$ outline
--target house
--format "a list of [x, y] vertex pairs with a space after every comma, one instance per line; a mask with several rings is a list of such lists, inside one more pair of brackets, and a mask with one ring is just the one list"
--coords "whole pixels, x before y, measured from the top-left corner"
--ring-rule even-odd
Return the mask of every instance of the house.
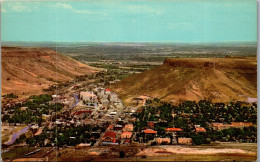
[[146, 102], [146, 100], [152, 99], [153, 98], [145, 95], [141, 95], [141, 96], [134, 98], [133, 97], [133, 102], [134, 102], [138, 105], [143, 105], [144, 106]]
[[169, 138], [155, 138], [155, 142], [158, 144], [165, 143], [170, 144], [171, 143], [171, 139]]
[[117, 142], [116, 133], [112, 131], [107, 131], [109, 132], [106, 132], [102, 138], [102, 142], [105, 144], [116, 143]]
[[75, 115], [79, 115], [83, 113], [86, 114], [91, 114], [93, 112], [89, 110], [80, 110], [82, 111], [77, 111], [73, 114]]
[[242, 129], [242, 128], [251, 126], [254, 124], [252, 123], [236, 122], [231, 122], [231, 124], [219, 123], [211, 123], [211, 127], [212, 126], [214, 130], [219, 130], [228, 129], [233, 127], [234, 128], [238, 128]]
[[178, 138], [178, 143], [181, 144], [192, 144], [192, 139], [190, 138], [180, 137], [182, 138]]
[[132, 133], [130, 132], [123, 132], [121, 135], [121, 139], [130, 139], [132, 135]]
[[110, 88], [106, 88], [105, 90], [105, 94], [107, 94], [107, 95], [111, 93], [111, 89]]
[[180, 128], [166, 128], [165, 131], [166, 133], [170, 133], [173, 137], [172, 139], [172, 143], [177, 143], [177, 137], [176, 139], [177, 135], [175, 134], [184, 131]]
[[196, 133], [202, 133], [200, 132], [205, 133], [206, 133], [206, 129], [202, 127], [198, 127], [196, 128], [195, 129]]
[[132, 132], [134, 128], [132, 123], [128, 123], [130, 124], [126, 124], [123, 129], [123, 131], [128, 132]]
[[230, 128], [230, 125], [229, 124], [219, 123], [211, 123], [211, 127], [212, 126], [214, 130], [221, 130]]
[[29, 108], [27, 107], [21, 107], [20, 110], [25, 111]]
[[184, 131], [180, 128], [166, 128], [165, 131], [168, 132], [179, 132]]
[[231, 127], [240, 128], [248, 127], [253, 125], [253, 123], [249, 123], [239, 122], [231, 122]]
[[141, 131], [144, 132], [146, 134], [157, 134], [157, 131], [155, 131], [152, 129], [148, 129]]
[[152, 122], [150, 122], [147, 124], [149, 128], [154, 129], [154, 123]]
[[116, 102], [118, 99], [118, 98], [117, 94], [111, 93], [109, 96], [109, 100], [112, 102]]

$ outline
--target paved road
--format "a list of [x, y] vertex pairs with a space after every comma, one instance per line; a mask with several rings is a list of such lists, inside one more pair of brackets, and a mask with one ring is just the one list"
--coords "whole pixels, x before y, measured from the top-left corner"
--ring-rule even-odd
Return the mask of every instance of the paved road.
[[[124, 108], [124, 105], [123, 108], [122, 108], [117, 111], [117, 115], [115, 115], [113, 120], [112, 120], [111, 124], [116, 124], [116, 122], [119, 117], [122, 113]], [[108, 127], [105, 131], [106, 132], [102, 132], [100, 135], [100, 137], [94, 145], [94, 146], [98, 146], [101, 145], [103, 135], [108, 131]]]
[[76, 102], [72, 105], [71, 105], [70, 109], [74, 108], [79, 102], [79, 99], [77, 94], [74, 94], [73, 96], [76, 100]]
[[10, 145], [14, 143], [16, 140], [16, 139], [20, 137], [20, 135], [26, 133], [31, 126], [32, 125], [28, 126], [24, 128], [18, 132], [14, 133], [12, 136], [12, 138], [10, 142], [5, 143], [6, 145]]

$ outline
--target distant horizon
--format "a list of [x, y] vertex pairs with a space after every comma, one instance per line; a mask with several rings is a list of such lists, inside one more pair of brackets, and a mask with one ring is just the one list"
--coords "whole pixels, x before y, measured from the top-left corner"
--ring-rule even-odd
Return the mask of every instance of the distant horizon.
[[57, 41], [59, 42], [53, 41], [1, 41], [2, 44], [13, 43], [54, 43], [52, 44], [59, 43], [119, 43], [132, 44], [130, 43], [136, 44], [140, 43], [140, 44], [144, 43], [148, 43], [169, 44], [217, 44], [240, 44], [247, 45], [257, 44], [257, 41], [230, 41], [212, 42], [184, 42], [166, 41]]

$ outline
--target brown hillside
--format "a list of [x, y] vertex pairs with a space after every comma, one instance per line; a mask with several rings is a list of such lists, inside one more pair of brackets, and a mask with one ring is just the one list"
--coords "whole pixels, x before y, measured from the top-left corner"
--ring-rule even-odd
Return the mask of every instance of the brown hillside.
[[50, 85], [56, 83], [60, 81], [65, 81], [72, 80], [75, 76], [80, 75], [95, 73], [97, 69], [86, 65], [66, 56], [60, 54], [50, 49], [46, 48], [40, 48], [18, 47], [2, 47], [2, 58], [1, 62], [2, 70], [2, 79], [1, 77], [2, 84], [2, 94], [12, 93], [21, 94], [34, 94], [41, 93], [43, 88], [46, 88]]
[[146, 95], [159, 98], [170, 102], [177, 103], [186, 100], [197, 101], [203, 99], [211, 100], [213, 102], [229, 102], [235, 100], [245, 101], [249, 97], [257, 98], [257, 65], [256, 58], [175, 58], [173, 59], [166, 59], [163, 65], [142, 73], [131, 76], [123, 80], [111, 88], [121, 96], [127, 104], [130, 102], [132, 98], [141, 95]]

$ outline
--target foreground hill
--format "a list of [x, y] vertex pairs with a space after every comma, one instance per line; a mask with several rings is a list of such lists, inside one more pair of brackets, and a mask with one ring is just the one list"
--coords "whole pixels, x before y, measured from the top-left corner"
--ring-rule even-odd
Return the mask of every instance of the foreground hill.
[[41, 93], [44, 88], [48, 88], [49, 85], [62, 81], [67, 81], [72, 80], [75, 76], [89, 74], [93, 73], [97, 71], [97, 69], [86, 65], [66, 56], [60, 54], [51, 49], [43, 48], [16, 47], [15, 47], [2, 47], [2, 58], [1, 62], [2, 70], [1, 68], [2, 76], [1, 80], [2, 82], [2, 94], [12, 93], [19, 94], [24, 94], [31, 93], [35, 94], [37, 93]]
[[112, 89], [120, 95], [126, 103], [131, 102], [131, 99], [140, 95], [147, 95], [152, 97], [156, 97], [169, 102], [178, 103], [185, 100], [197, 101], [203, 99], [211, 100], [213, 102], [229, 102], [235, 100], [245, 101], [249, 99], [257, 97], [257, 63], [255, 57], [250, 57], [246, 58], [182, 58], [166, 59], [162, 65], [145, 72], [128, 77], [112, 87]]

